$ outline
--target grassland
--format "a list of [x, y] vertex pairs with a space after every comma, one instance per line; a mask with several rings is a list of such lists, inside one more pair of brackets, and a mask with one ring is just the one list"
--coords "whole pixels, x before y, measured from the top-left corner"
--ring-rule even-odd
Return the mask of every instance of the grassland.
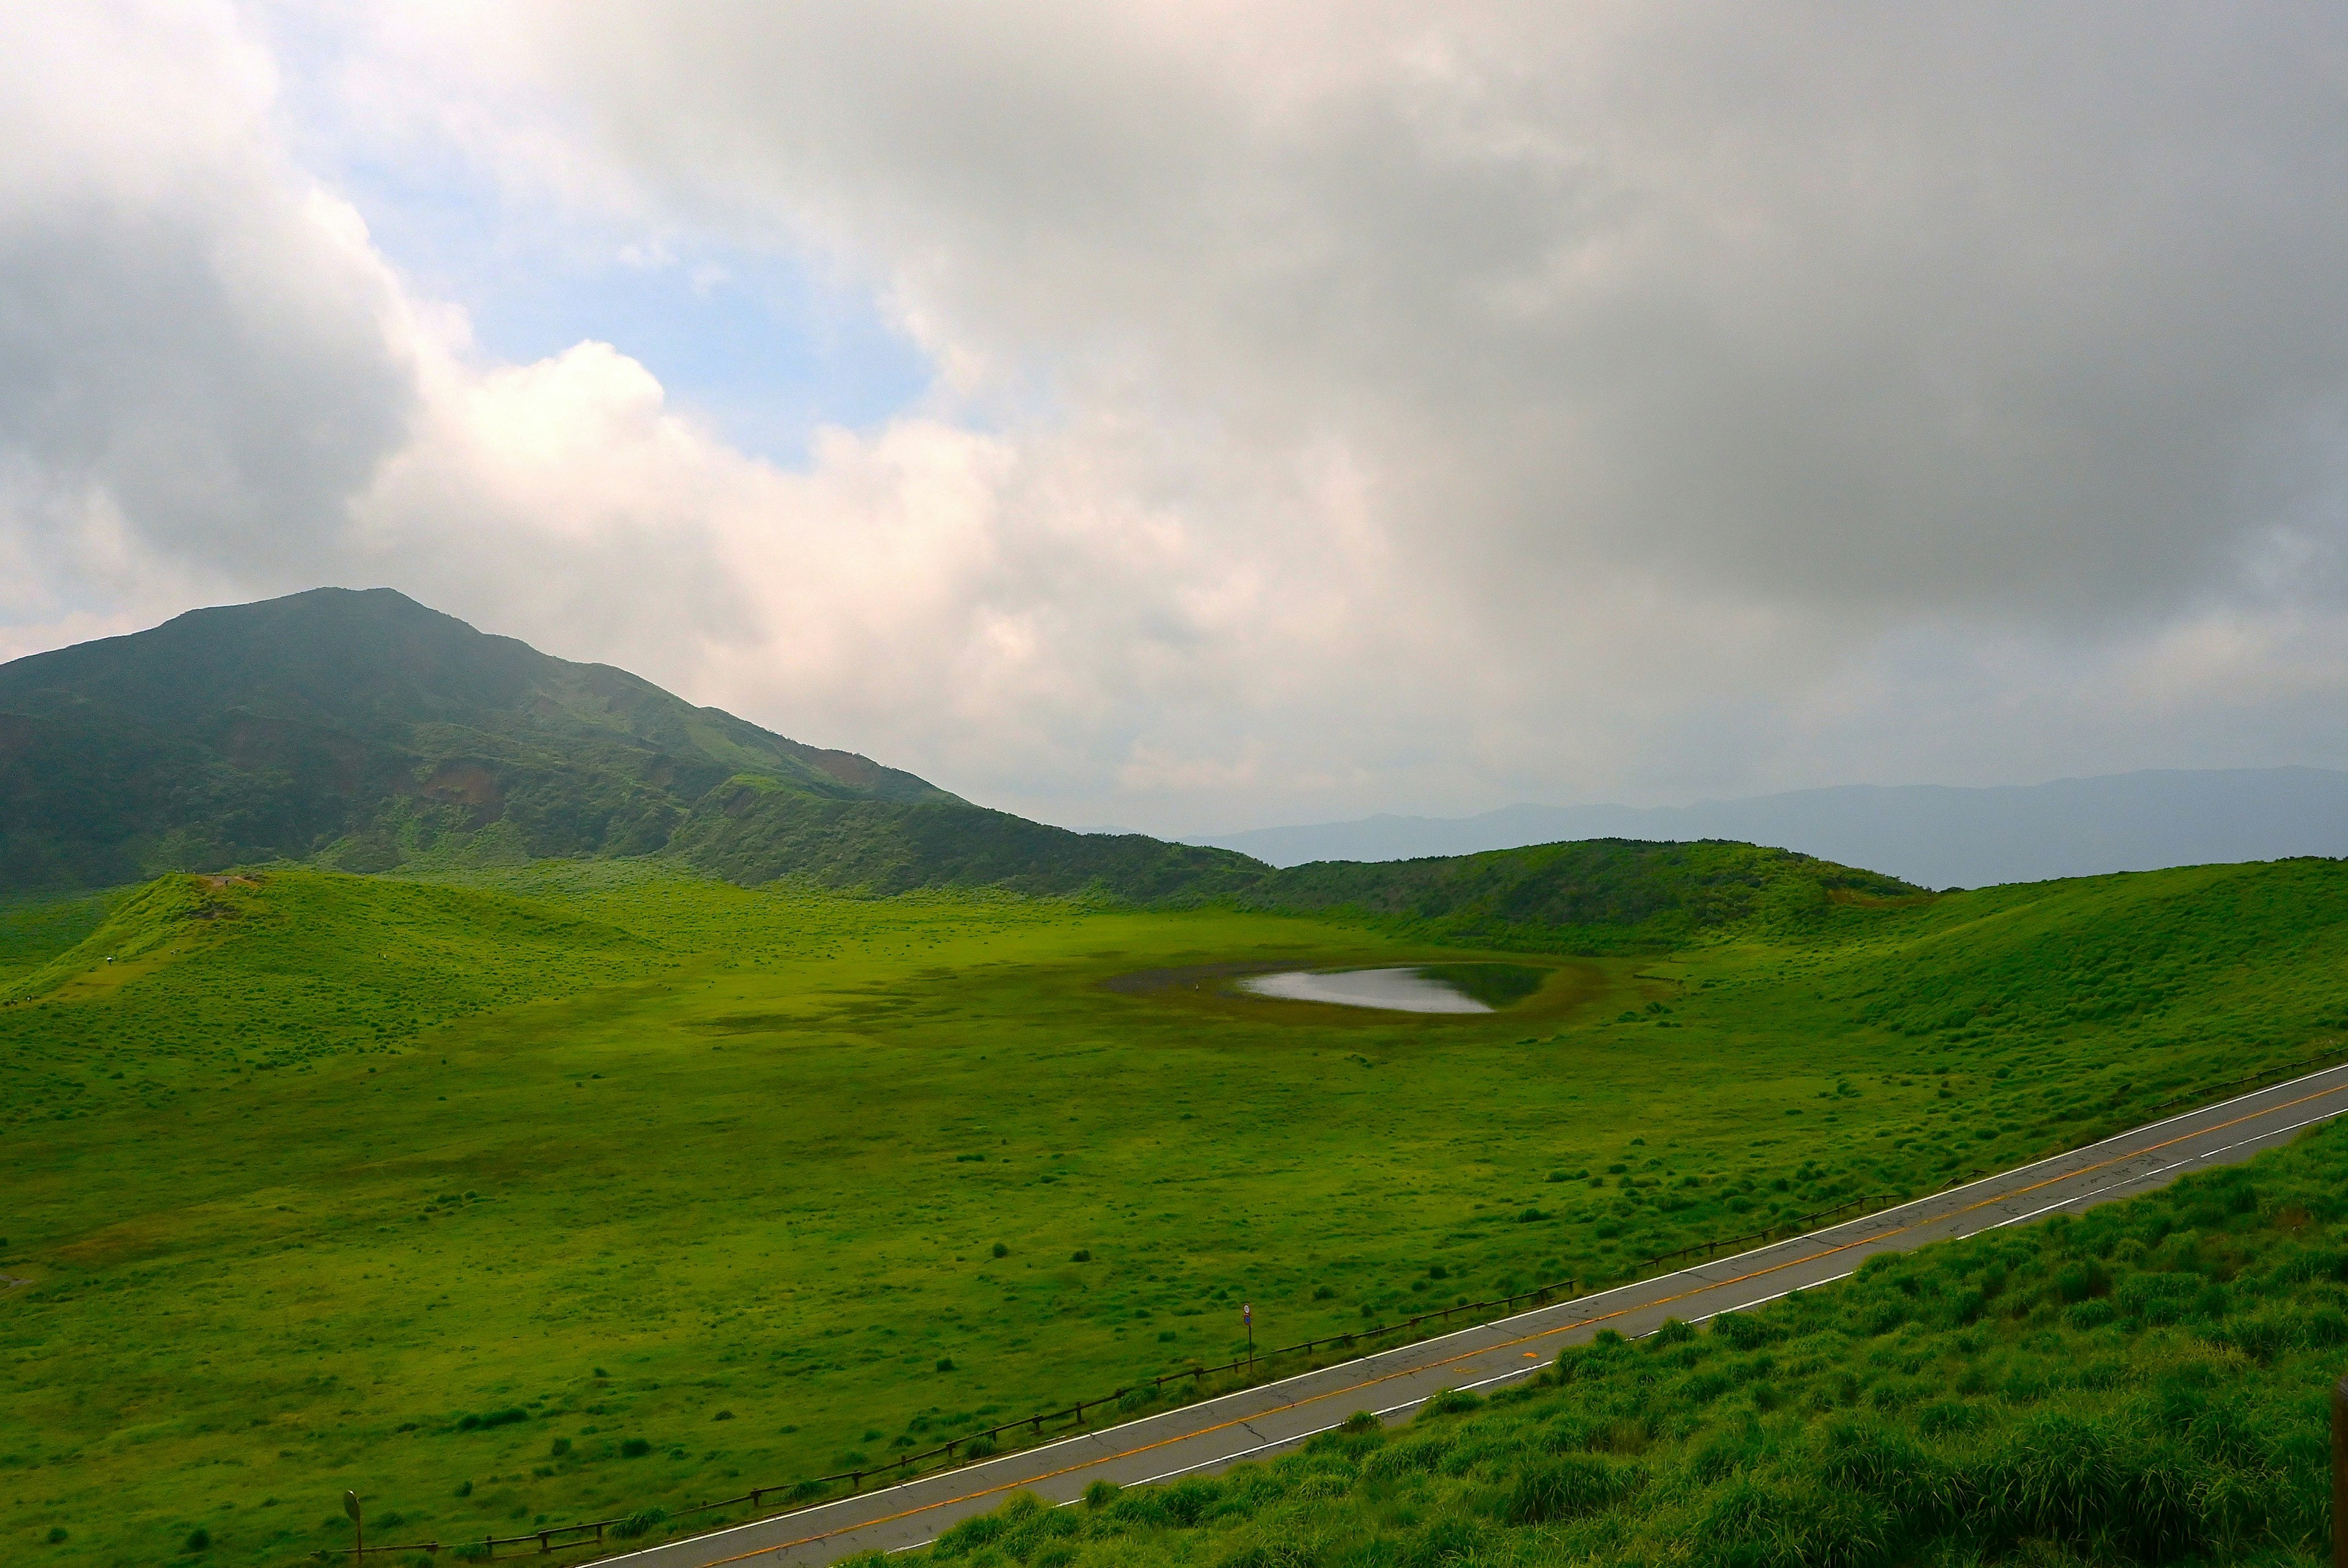
[[2329, 1560], [2327, 1400], [2348, 1341], [2348, 1131], [2333, 1125], [2280, 1153], [2081, 1217], [1872, 1260], [1856, 1279], [1694, 1328], [1676, 1323], [1634, 1345], [1612, 1335], [1564, 1352], [1536, 1383], [1493, 1397], [1441, 1395], [1399, 1432], [1362, 1419], [1277, 1461], [1124, 1495], [1102, 1482], [1079, 1510], [1048, 1510], [1029, 1495], [957, 1526], [927, 1553], [851, 1561], [1045, 1568], [1218, 1564], [1224, 1568], [1430, 1568], [1446, 1563], [1754, 1568], [1779, 1564], [2218, 1563], [2308, 1564]]
[[[1607, 1278], [1648, 1254], [1864, 1194], [1912, 1192], [2133, 1123], [2168, 1096], [2330, 1048], [2342, 1019], [2333, 982], [2348, 953], [2348, 876], [2330, 862], [2182, 871], [1911, 900], [1858, 892], [1755, 913], [1666, 958], [1500, 955], [1378, 925], [1231, 911], [1144, 912], [976, 894], [871, 899], [689, 880], [639, 863], [550, 864], [433, 884], [274, 868], [250, 879], [171, 877], [133, 894], [0, 917], [0, 1108], [9, 1148], [0, 1332], [12, 1392], [0, 1451], [0, 1542], [53, 1562], [280, 1563], [349, 1539], [335, 1502], [346, 1486], [371, 1498], [376, 1531], [442, 1541], [697, 1498], [865, 1461], [1234, 1348], [1246, 1299], [1264, 1337], [1285, 1340], [1557, 1276]], [[1209, 977], [1232, 964], [1464, 962], [1499, 957], [1552, 971], [1530, 999], [1488, 1017], [1408, 1018], [1247, 999]]]

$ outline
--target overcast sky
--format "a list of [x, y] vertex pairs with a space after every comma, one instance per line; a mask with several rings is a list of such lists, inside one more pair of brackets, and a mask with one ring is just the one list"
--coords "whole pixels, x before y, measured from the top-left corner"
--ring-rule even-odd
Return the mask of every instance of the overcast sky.
[[2272, 5], [1921, 6], [950, 3], [147, 5], [14, 5], [0, 63], [0, 657], [146, 626], [185, 609], [331, 584], [386, 586], [568, 658], [606, 660], [806, 741], [858, 749], [982, 801], [1056, 821], [1187, 833], [1392, 811], [1463, 814], [1513, 801], [1661, 803], [1830, 783], [2013, 783], [2135, 768], [2348, 762], [2348, 7]]

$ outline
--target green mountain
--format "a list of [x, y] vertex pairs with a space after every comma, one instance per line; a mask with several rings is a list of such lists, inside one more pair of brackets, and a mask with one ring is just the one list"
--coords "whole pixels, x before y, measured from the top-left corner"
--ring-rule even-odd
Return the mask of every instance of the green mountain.
[[551, 658], [513, 639], [491, 636], [389, 590], [319, 589], [263, 603], [192, 611], [150, 630], [31, 656], [0, 666], [0, 882], [13, 887], [93, 886], [271, 859], [316, 859], [351, 870], [383, 870], [436, 851], [524, 857], [643, 854], [663, 848], [696, 803], [737, 774], [812, 799], [954, 803], [943, 790], [856, 754], [805, 746], [715, 709], [695, 707], [625, 671]]
[[0, 882], [15, 889], [104, 886], [160, 874], [293, 859], [358, 873], [540, 859], [664, 855], [700, 873], [750, 886], [788, 877], [882, 893], [938, 886], [995, 886], [1029, 894], [1095, 893], [1138, 903], [1230, 902], [1247, 907], [1322, 913], [1440, 939], [1570, 951], [1658, 950], [1705, 928], [1765, 916], [1817, 917], [1839, 899], [1913, 896], [1905, 883], [1783, 851], [1732, 844], [1653, 845], [1615, 839], [1383, 865], [1319, 864], [1278, 870], [1235, 852], [1129, 835], [1081, 835], [982, 807], [858, 754], [806, 746], [716, 709], [696, 707], [624, 671], [552, 658], [384, 590], [322, 589], [261, 603], [191, 612], [158, 628], [0, 665]]

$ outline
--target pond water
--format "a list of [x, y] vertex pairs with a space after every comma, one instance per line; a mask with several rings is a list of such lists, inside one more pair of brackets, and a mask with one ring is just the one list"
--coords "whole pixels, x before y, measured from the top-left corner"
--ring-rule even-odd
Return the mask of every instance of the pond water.
[[1448, 978], [1423, 968], [1389, 968], [1324, 973], [1292, 971], [1247, 977], [1239, 982], [1241, 989], [1254, 994], [1275, 999], [1424, 1013], [1487, 1013], [1495, 1009]]

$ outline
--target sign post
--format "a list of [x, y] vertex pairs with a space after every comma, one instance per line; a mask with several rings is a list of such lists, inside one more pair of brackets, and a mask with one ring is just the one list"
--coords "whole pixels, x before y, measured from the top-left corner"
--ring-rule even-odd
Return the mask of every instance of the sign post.
[[364, 1552], [364, 1529], [361, 1504], [355, 1491], [346, 1490], [344, 1504], [346, 1514], [354, 1522], [355, 1540], [354, 1556], [355, 1564], [362, 1563]]
[[1243, 1303], [1242, 1315], [1247, 1332], [1248, 1354], [1251, 1372], [1254, 1358], [1252, 1330], [1252, 1318], [1251, 1303]]

